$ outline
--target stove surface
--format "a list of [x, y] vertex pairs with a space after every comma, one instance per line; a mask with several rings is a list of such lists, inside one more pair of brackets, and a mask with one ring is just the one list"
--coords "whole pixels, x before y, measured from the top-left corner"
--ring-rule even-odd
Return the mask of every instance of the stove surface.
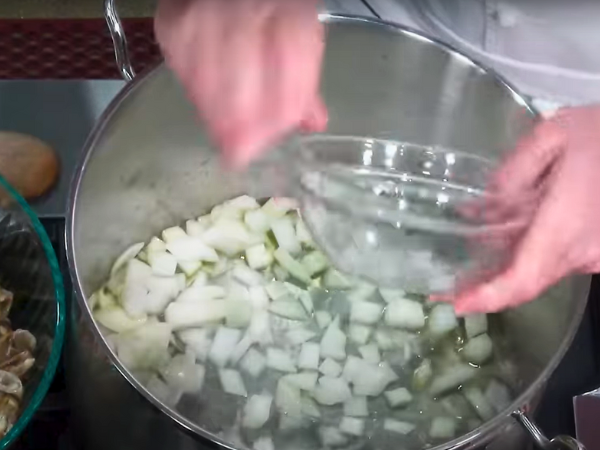
[[[32, 134], [54, 146], [60, 156], [61, 166], [61, 175], [59, 183], [49, 195], [32, 204], [46, 228], [53, 243], [63, 270], [67, 290], [70, 294], [70, 282], [67, 270], [64, 242], [64, 227], [67, 204], [68, 187], [87, 136], [96, 121], [111, 100], [124, 85], [123, 81], [101, 80], [76, 80], [72, 81], [0, 81], [0, 129]], [[600, 386], [600, 344], [600, 309], [598, 305], [600, 294], [600, 278], [594, 277], [589, 304], [580, 329], [569, 351], [550, 380], [536, 417], [542, 429], [551, 437], [558, 434], [575, 434], [572, 397]], [[72, 449], [69, 430], [69, 406], [62, 368], [59, 368], [56, 378], [44, 403], [14, 448], [35, 450]], [[71, 301], [71, 296], [67, 294], [67, 301]]]

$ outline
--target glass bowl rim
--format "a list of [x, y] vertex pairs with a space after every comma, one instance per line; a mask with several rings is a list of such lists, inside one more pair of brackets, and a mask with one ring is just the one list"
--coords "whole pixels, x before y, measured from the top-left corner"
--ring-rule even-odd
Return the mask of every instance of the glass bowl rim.
[[21, 409], [17, 421], [0, 441], [0, 450], [10, 447], [27, 426], [43, 401], [55, 375], [60, 357], [65, 334], [66, 322], [66, 309], [64, 284], [58, 261], [49, 237], [39, 219], [31, 207], [18, 192], [0, 175], [0, 186], [6, 190], [19, 205], [28, 217], [34, 230], [40, 238], [43, 250], [50, 268], [54, 289], [56, 309], [56, 320], [52, 345], [48, 360], [41, 378], [25, 408]]

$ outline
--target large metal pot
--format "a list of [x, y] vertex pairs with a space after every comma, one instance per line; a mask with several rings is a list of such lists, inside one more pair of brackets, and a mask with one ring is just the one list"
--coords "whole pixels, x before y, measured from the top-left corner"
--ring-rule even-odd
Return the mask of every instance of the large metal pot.
[[[256, 195], [270, 195], [248, 177], [225, 175], [218, 170], [218, 160], [198, 125], [193, 110], [172, 74], [162, 65], [130, 82], [112, 103], [87, 141], [84, 157], [72, 186], [67, 238], [69, 262], [78, 301], [73, 303], [71, 332], [68, 341], [68, 385], [72, 392], [73, 415], [87, 449], [184, 449], [213, 444], [230, 445], [215, 435], [219, 419], [204, 420], [200, 425], [154, 400], [117, 360], [92, 320], [85, 298], [98, 287], [107, 274], [112, 260], [130, 243], [146, 239], [161, 230], [245, 190]], [[322, 92], [330, 109], [329, 132], [344, 134], [368, 134], [424, 144], [450, 146], [495, 159], [514, 144], [518, 136], [532, 125], [535, 115], [528, 103], [503, 80], [455, 50], [415, 32], [377, 20], [336, 15], [324, 15], [328, 28]], [[536, 429], [521, 412], [533, 408], [548, 378], [564, 354], [580, 322], [589, 287], [589, 278], [567, 280], [534, 303], [503, 313], [509, 347], [515, 356], [522, 391], [510, 408], [472, 432], [438, 448], [469, 448], [486, 445], [515, 448], [523, 436], [516, 422], [521, 421], [536, 435]], [[105, 0], [123, 74], [132, 79], [133, 73], [127, 60], [122, 33], [111, 0]], [[549, 442], [538, 433], [538, 444], [549, 447]]]

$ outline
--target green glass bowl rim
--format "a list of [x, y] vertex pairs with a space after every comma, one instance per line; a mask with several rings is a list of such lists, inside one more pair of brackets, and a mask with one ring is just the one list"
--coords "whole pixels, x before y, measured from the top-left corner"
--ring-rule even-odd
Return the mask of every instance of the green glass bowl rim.
[[56, 321], [52, 348], [43, 374], [27, 406], [21, 413], [17, 421], [5, 436], [0, 441], [0, 450], [8, 448], [20, 435], [26, 427], [42, 402], [53, 380], [61, 356], [61, 352], [65, 334], [66, 322], [66, 308], [64, 286], [63, 280], [58, 261], [49, 238], [42, 224], [29, 205], [1, 175], [0, 178], [0, 186], [6, 189], [27, 215], [35, 231], [39, 237], [50, 268], [54, 287], [56, 306]]

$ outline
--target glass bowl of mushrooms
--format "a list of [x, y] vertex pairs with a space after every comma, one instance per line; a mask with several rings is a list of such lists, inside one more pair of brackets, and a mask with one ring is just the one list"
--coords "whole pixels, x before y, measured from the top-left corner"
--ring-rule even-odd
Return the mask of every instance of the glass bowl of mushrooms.
[[8, 448], [22, 432], [42, 402], [54, 377], [60, 355], [65, 329], [65, 306], [63, 282], [57, 259], [49, 239], [42, 225], [28, 203], [0, 176], [0, 449]]

